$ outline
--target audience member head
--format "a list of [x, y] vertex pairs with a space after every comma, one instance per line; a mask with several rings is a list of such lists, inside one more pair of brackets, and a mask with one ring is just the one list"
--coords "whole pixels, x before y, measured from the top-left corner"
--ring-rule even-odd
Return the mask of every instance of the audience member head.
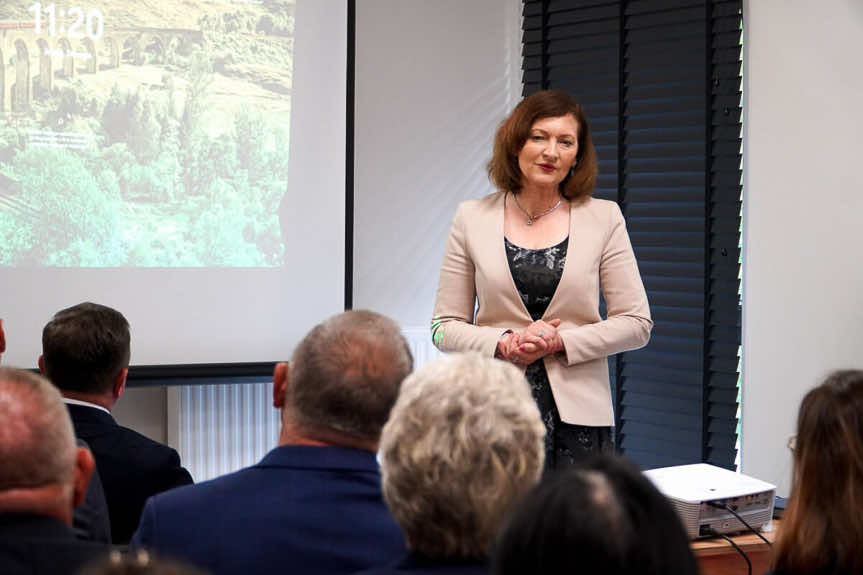
[[675, 511], [663, 495], [636, 469], [618, 457], [606, 455], [587, 459], [564, 471], [549, 476], [527, 496], [512, 516], [496, 546], [492, 571], [497, 575], [543, 573], [548, 575], [570, 573], [613, 573], [617, 575], [695, 575], [698, 571], [686, 534]]
[[204, 571], [182, 562], [157, 558], [146, 551], [140, 549], [125, 553], [116, 550], [111, 552], [107, 559], [92, 563], [80, 571], [79, 575], [205, 575]]
[[130, 334], [128, 322], [120, 312], [102, 305], [85, 302], [57, 312], [52, 319], [43, 329], [42, 342], [43, 353], [39, 360], [40, 369], [66, 396], [97, 397], [106, 398], [110, 409], [123, 392], [130, 358]]
[[0, 513], [22, 513], [52, 516], [71, 526], [74, 507], [82, 502], [95, 461], [88, 449], [77, 447], [71, 420], [58, 390], [42, 377], [28, 371], [0, 367], [0, 473]]
[[384, 498], [395, 519], [403, 529], [408, 547], [414, 552], [431, 558], [486, 558], [504, 518], [515, 501], [537, 482], [543, 466], [545, 429], [527, 383], [520, 371], [508, 363], [470, 353], [450, 355], [433, 361], [407, 378], [382, 434], [380, 452]]
[[863, 435], [863, 371], [848, 370], [833, 373], [819, 386], [809, 391], [802, 400], [798, 413], [796, 435], [793, 447], [793, 470], [791, 494], [775, 550], [775, 565], [778, 571], [791, 574], [808, 574], [817, 572], [846, 573], [863, 573]]
[[277, 364], [274, 375], [274, 405], [282, 409], [282, 431], [281, 444], [296, 443], [298, 439], [329, 444], [345, 445], [375, 450], [384, 424], [397, 397], [402, 381], [412, 371], [413, 361], [409, 348], [396, 323], [382, 315], [369, 311], [348, 311], [332, 317], [312, 329], [297, 346], [290, 364]]

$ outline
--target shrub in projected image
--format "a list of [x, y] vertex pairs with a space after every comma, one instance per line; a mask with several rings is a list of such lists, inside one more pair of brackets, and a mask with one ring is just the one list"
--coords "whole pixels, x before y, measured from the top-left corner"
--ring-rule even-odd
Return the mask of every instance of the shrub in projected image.
[[[80, 265], [107, 266], [123, 265], [125, 261], [120, 193], [115, 174], [109, 169], [96, 171], [79, 156], [64, 149], [44, 148], [31, 148], [20, 152], [13, 158], [14, 176], [28, 205], [27, 216], [14, 218], [15, 227], [9, 227], [10, 213], [0, 213], [0, 243], [14, 248], [0, 251], [0, 265], [41, 265], [64, 266]], [[46, 233], [37, 234], [37, 230], [50, 230]]]

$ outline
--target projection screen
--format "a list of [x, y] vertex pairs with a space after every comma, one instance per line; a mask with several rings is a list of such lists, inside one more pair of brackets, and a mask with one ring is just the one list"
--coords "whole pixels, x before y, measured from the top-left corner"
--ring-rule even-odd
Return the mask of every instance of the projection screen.
[[42, 327], [57, 310], [84, 301], [103, 303], [124, 312], [132, 327], [132, 365], [274, 361], [287, 358], [299, 337], [321, 319], [344, 308], [346, 0], [187, 0], [183, 3], [119, 1], [54, 3], [8, 0], [0, 4], [0, 310], [9, 342], [4, 364], [35, 367]]

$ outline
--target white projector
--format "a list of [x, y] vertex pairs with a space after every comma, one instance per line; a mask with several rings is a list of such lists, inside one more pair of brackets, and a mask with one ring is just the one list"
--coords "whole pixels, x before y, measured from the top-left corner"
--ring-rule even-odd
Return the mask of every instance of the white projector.
[[775, 491], [774, 485], [725, 469], [703, 463], [647, 470], [643, 472], [653, 483], [674, 505], [690, 538], [709, 536], [716, 533], [727, 534], [748, 529], [729, 509], [733, 510], [754, 529], [758, 530], [772, 519]]

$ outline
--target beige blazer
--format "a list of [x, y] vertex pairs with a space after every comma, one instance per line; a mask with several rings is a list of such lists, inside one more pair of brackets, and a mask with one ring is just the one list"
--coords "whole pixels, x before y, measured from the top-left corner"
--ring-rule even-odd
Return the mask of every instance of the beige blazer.
[[[615, 202], [590, 198], [570, 205], [570, 229], [567, 254], [561, 280], [543, 318], [560, 318], [564, 352], [543, 358], [561, 420], [568, 423], [593, 426], [614, 425], [607, 359], [609, 355], [642, 347], [648, 342], [653, 323], [644, 289], [621, 211]], [[483, 198], [464, 202], [458, 207], [445, 248], [432, 324], [432, 335], [435, 345], [442, 351], [477, 351], [493, 357], [499, 339], [506, 330], [520, 330], [533, 322], [516, 289], [510, 272], [504, 242], [504, 192], [497, 192]], [[607, 305], [607, 319], [603, 320], [598, 312], [600, 287]]]

